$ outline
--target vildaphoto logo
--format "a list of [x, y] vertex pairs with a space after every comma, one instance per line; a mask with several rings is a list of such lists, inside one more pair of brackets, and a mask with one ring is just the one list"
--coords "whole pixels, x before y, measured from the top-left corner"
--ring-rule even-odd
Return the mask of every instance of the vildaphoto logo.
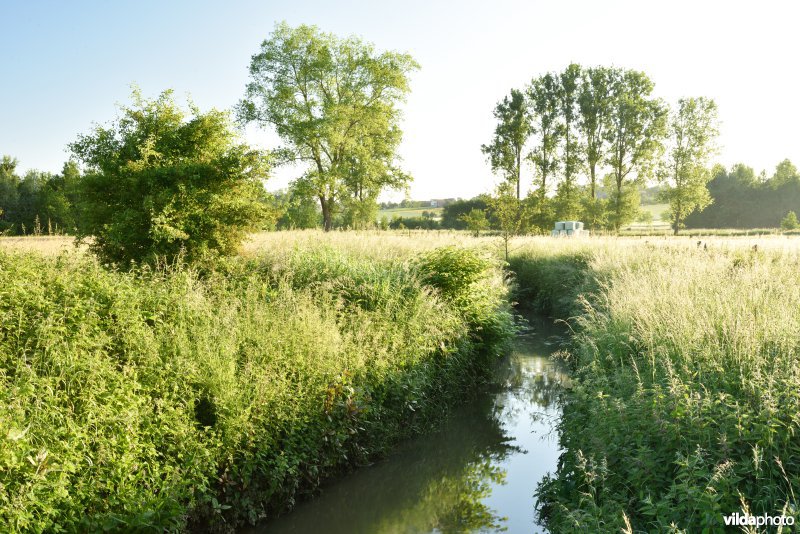
[[767, 514], [759, 515], [741, 514], [737, 512], [722, 517], [726, 526], [791, 526], [795, 524], [795, 518], [792, 516], [777, 515], [771, 516]]

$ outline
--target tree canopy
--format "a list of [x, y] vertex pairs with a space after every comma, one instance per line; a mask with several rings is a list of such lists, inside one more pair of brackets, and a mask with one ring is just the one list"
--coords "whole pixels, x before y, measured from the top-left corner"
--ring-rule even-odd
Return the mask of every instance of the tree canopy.
[[711, 177], [709, 159], [716, 149], [715, 141], [718, 133], [717, 107], [713, 100], [702, 97], [679, 100], [677, 108], [672, 114], [669, 126], [670, 133], [667, 157], [661, 175], [667, 186], [661, 197], [669, 202], [669, 214], [675, 235], [683, 226], [687, 216], [697, 210], [702, 210], [710, 204], [712, 199], [706, 186]]
[[278, 163], [299, 162], [307, 164], [303, 174], [297, 181], [296, 191], [315, 197], [320, 203], [325, 229], [330, 231], [339, 200], [348, 197], [356, 203], [375, 202], [378, 194], [385, 188], [401, 188], [409, 182], [410, 177], [400, 169], [396, 151], [403, 135], [399, 126], [401, 115], [400, 106], [410, 89], [408, 76], [419, 67], [410, 55], [393, 52], [377, 52], [373, 46], [353, 37], [343, 39], [312, 26], [303, 25], [293, 28], [282, 22], [262, 44], [259, 53], [253, 56], [250, 67], [251, 80], [238, 109], [239, 120], [273, 127], [286, 145], [279, 151]]

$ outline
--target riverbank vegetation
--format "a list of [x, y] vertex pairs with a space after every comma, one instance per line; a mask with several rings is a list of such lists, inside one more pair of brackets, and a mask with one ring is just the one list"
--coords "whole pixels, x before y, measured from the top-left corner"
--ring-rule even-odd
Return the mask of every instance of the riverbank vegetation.
[[312, 492], [323, 479], [369, 461], [402, 437], [423, 430], [440, 417], [449, 401], [463, 397], [482, 376], [512, 334], [504, 277], [496, 261], [477, 250], [447, 248], [413, 254], [398, 249], [382, 258], [310, 243], [230, 259], [201, 277], [185, 267], [140, 268], [124, 272], [106, 269], [84, 253], [63, 253], [55, 257], [0, 250], [0, 523], [5, 531], [181, 530], [190, 526], [223, 529], [275, 515]]
[[711, 238], [604, 238], [590, 239], [514, 238], [510, 243], [509, 268], [514, 274], [514, 295], [508, 295], [498, 261], [504, 251], [502, 238], [454, 232], [297, 232], [265, 232], [249, 238], [241, 253], [200, 276], [182, 268], [120, 272], [102, 268], [82, 251], [65, 252], [49, 243], [51, 255], [8, 250], [28, 246], [21, 238], [1, 240], [3, 392], [2, 521], [15, 529], [160, 528], [204, 524], [222, 527], [275, 515], [306, 495], [324, 478], [363, 463], [409, 433], [429, 428], [443, 405], [470, 389], [509, 336], [508, 301], [535, 306], [569, 322], [575, 334], [569, 357], [573, 378], [559, 431], [564, 454], [559, 470], [540, 487], [541, 509], [552, 531], [633, 529], [637, 531], [718, 526], [724, 512], [797, 513], [796, 413], [800, 413], [795, 349], [800, 333], [797, 238], [782, 236]]
[[732, 513], [798, 516], [800, 488], [799, 442], [800, 380], [796, 354], [800, 339], [800, 292], [797, 277], [798, 251], [755, 248], [695, 247], [647, 244], [621, 246], [622, 242], [607, 241], [593, 244], [568, 242], [549, 247], [541, 242], [527, 244], [510, 259], [522, 292], [518, 298], [537, 303], [543, 309], [570, 322], [575, 332], [570, 359], [574, 374], [559, 428], [560, 442], [565, 451], [557, 471], [539, 487], [540, 508], [549, 528], [555, 532], [585, 532], [721, 531], [723, 516]]

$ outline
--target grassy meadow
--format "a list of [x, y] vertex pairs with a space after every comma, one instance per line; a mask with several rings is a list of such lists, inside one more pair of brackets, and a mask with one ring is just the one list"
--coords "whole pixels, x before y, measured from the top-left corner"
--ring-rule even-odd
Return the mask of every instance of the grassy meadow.
[[569, 321], [575, 333], [568, 359], [574, 373], [574, 387], [568, 394], [559, 428], [560, 443], [565, 451], [558, 470], [539, 487], [540, 508], [553, 532], [723, 532], [723, 516], [734, 512], [798, 517], [800, 502], [800, 366], [797, 361], [800, 344], [800, 254], [793, 239], [761, 239], [753, 249], [746, 240], [711, 240], [708, 247], [693, 247], [673, 240], [629, 246], [625, 241], [587, 242], [529, 243], [510, 260], [524, 295], [549, 313]]
[[346, 232], [296, 231], [252, 235], [239, 255], [204, 273], [176, 266], [127, 272], [108, 270], [66, 238], [0, 240], [0, 523], [4, 531], [171, 530], [201, 528], [221, 531], [281, 513], [312, 492], [324, 479], [366, 463], [404, 437], [431, 428], [447, 404], [465, 397], [514, 333], [508, 307], [515, 301], [567, 321], [575, 333], [566, 358], [574, 374], [558, 430], [563, 453], [559, 469], [539, 487], [541, 511], [551, 532], [720, 531], [723, 514], [738, 512], [798, 515], [800, 487], [800, 368], [797, 364], [800, 341], [800, 239], [791, 236], [548, 238], [514, 238], [508, 265], [501, 261], [501, 239], [444, 231]]

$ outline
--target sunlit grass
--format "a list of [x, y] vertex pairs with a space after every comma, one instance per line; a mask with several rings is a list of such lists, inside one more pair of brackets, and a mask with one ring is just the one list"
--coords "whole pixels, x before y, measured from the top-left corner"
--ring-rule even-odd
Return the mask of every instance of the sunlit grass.
[[553, 246], [528, 241], [511, 260], [523, 292], [521, 296], [570, 321], [576, 332], [572, 357], [575, 379], [561, 424], [561, 445], [567, 450], [558, 473], [543, 488], [544, 512], [555, 532], [576, 529], [625, 531], [625, 521], [631, 521], [635, 531], [669, 531], [673, 523], [687, 532], [722, 530], [722, 516], [748, 508], [754, 514], [798, 514], [800, 485], [800, 333], [800, 256], [796, 238], [775, 236], [761, 239], [719, 238], [698, 242], [687, 239], [574, 241]]

